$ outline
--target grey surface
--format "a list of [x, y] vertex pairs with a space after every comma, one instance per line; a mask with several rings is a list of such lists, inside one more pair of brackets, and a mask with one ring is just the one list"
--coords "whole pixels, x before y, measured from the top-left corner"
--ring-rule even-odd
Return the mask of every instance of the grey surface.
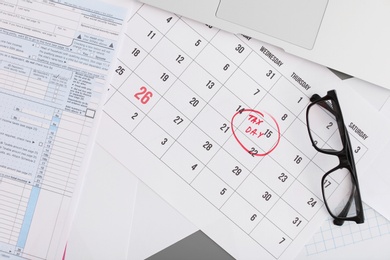
[[349, 75], [339, 71], [329, 68], [327, 68], [342, 80], [349, 79], [349, 78], [353, 78], [353, 76]]
[[235, 259], [231, 256], [213, 241], [201, 231], [198, 231], [193, 234], [187, 237], [167, 248], [146, 259], [149, 260], [229, 260]]

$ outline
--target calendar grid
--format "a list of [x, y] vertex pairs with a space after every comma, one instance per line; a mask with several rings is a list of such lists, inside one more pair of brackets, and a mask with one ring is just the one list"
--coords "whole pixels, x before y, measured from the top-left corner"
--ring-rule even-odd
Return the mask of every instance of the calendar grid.
[[[194, 123], [194, 122], [197, 117], [205, 108], [205, 107], [210, 105], [208, 101], [205, 101], [206, 105], [202, 108], [192, 120], [190, 120], [190, 124], [187, 127]], [[204, 168], [208, 168], [207, 164], [209, 162], [205, 162], [202, 169], [193, 179], [189, 184], [192, 185], [192, 184], [203, 170]], [[211, 44], [212, 39], [219, 33], [216, 33], [207, 43], [203, 48], [204, 49], [208, 45], [212, 45], [215, 49], [216, 47]], [[223, 87], [224, 87], [224, 82], [218, 82], [221, 83], [221, 88], [212, 96], [211, 96], [210, 100], [212, 100], [215, 95], [217, 95], [219, 90]], [[196, 60], [197, 57], [200, 53], [197, 56], [192, 59], [191, 63], [197, 63]], [[202, 194], [198, 191], [199, 196], [200, 195], [207, 200], [210, 200]], [[160, 157], [160, 159], [170, 150], [168, 149], [167, 149], [164, 154]], [[176, 143], [182, 134], [180, 134], [175, 140]], [[223, 143], [219, 148], [219, 150], [223, 149]], [[237, 66], [236, 70], [240, 69], [239, 68], [239, 64], [235, 64]], [[207, 70], [200, 65], [200, 64], [196, 64], [199, 65], [202, 69]], [[230, 75], [225, 81], [226, 82], [230, 79]], [[229, 59], [225, 54], [221, 52], [227, 59]], [[198, 129], [202, 131], [207, 135], [208, 134], [201, 129]], [[218, 175], [217, 178], [220, 178], [221, 181], [224, 181]], [[188, 65], [186, 69], [190, 68], [188, 67], [192, 64]], [[209, 161], [210, 161], [214, 158], [212, 157], [211, 157]], [[228, 198], [227, 200], [233, 195], [231, 194]], [[186, 128], [185, 128], [182, 133], [186, 131]], [[221, 207], [217, 208], [219, 211], [223, 204]], [[165, 164], [169, 167], [170, 167], [168, 164], [164, 163]], [[178, 144], [182, 146], [179, 142]], [[226, 214], [225, 216], [229, 218]], [[230, 61], [232, 62], [234, 63], [234, 61]], [[233, 72], [231, 75], [235, 73]], [[179, 46], [175, 46], [178, 47], [179, 49]], [[174, 106], [173, 104], [170, 105]], [[229, 119], [224, 118], [227, 120]], [[208, 138], [212, 139], [211, 137]], [[184, 85], [186, 85], [185, 82]], [[194, 157], [196, 157], [195, 154]], [[228, 183], [227, 186], [229, 186]], [[242, 61], [243, 62], [246, 60]], [[175, 172], [173, 169], [172, 170]]]
[[[317, 153], [300, 142], [308, 142], [307, 131], [302, 116], [308, 103], [308, 96], [273, 64], [262, 56], [251, 42], [246, 42], [237, 35], [232, 36], [218, 29], [201, 27], [191, 20], [167, 13], [151, 12], [152, 7], [142, 6], [129, 21], [131, 33], [126, 33], [125, 40], [129, 48], [119, 61], [125, 70], [120, 70], [125, 80], [111, 84], [115, 90], [106, 103], [105, 113], [155, 157], [255, 242], [276, 259], [282, 255], [310, 222], [324, 207], [319, 188], [313, 188], [314, 178], [320, 187], [319, 176], [323, 170], [316, 160]], [[245, 129], [250, 114], [254, 118], [259, 115], [258, 124], [264, 123], [268, 127], [270, 142], [263, 136], [264, 147], [252, 138]], [[255, 156], [259, 152], [266, 154], [269, 147], [273, 149], [278, 145], [282, 147], [266, 156]], [[252, 145], [256, 152], [251, 154], [241, 143]], [[286, 87], [290, 88], [288, 96], [284, 95]], [[290, 152], [288, 159], [282, 151]], [[296, 135], [303, 140], [295, 140]], [[313, 170], [316, 176], [311, 177]], [[296, 197], [298, 193], [303, 197]], [[237, 121], [233, 122], [238, 114]]]
[[[276, 83], [277, 85], [278, 79], [277, 81], [273, 83], [273, 85], [266, 91], [269, 96], [272, 89], [272, 86], [274, 86]], [[237, 189], [241, 186], [238, 186], [236, 190], [228, 198], [225, 202], [226, 203], [233, 194], [237, 192]], [[198, 112], [198, 116], [206, 106], [210, 104], [207, 101], [206, 104], [201, 111]], [[236, 222], [227, 215], [225, 214], [225, 216], [229, 218], [234, 224]], [[263, 218], [266, 218], [272, 222], [271, 218], [270, 220], [266, 215], [263, 215]], [[255, 226], [252, 229], [249, 233], [251, 233], [257, 226], [260, 222]], [[207, 200], [209, 199], [203, 195], [204, 194], [198, 193]], [[251, 170], [257, 166], [261, 161], [260, 159], [259, 161]], [[198, 173], [198, 175], [194, 177], [194, 181], [198, 176], [203, 170]], [[174, 140], [177, 142], [181, 135], [180, 135]], [[207, 162], [206, 162], [203, 167], [203, 168], [207, 168]], [[165, 153], [163, 155], [159, 157], [161, 159], [169, 149], [167, 149]], [[196, 117], [195, 115], [195, 118], [189, 122], [192, 124]], [[192, 61], [192, 62], [196, 62], [196, 56]], [[152, 51], [151, 51], [147, 54], [153, 57], [151, 54]], [[230, 78], [231, 76], [227, 78], [225, 82], [227, 82]], [[284, 200], [281, 198], [283, 195], [283, 193], [279, 199], [280, 200]], [[132, 72], [135, 74], [136, 74], [136, 69]], [[220, 149], [224, 149], [222, 144], [220, 148]], [[258, 102], [259, 105], [262, 100], [261, 101], [261, 98]], [[222, 83], [222, 87], [225, 87], [224, 84], [225, 83]], [[291, 237], [287, 235], [289, 239], [293, 239]], [[218, 94], [218, 92], [217, 91], [214, 95], [214, 96]], [[161, 98], [162, 100], [164, 97], [164, 95], [162, 95]], [[179, 77], [175, 80], [179, 80], [180, 76], [177, 76]], [[245, 105], [249, 107], [245, 102], [243, 102]], [[242, 184], [245, 180], [246, 178], [240, 183]], [[219, 209], [224, 206], [224, 204], [219, 208], [217, 209]], [[236, 69], [236, 70], [239, 69], [238, 65]], [[137, 126], [142, 123], [142, 121], [137, 125]], [[188, 65], [186, 69], [189, 69], [187, 68], [191, 65]], [[281, 231], [282, 231], [279, 227], [277, 228]], [[145, 114], [145, 116], [148, 116], [148, 114]], [[275, 206], [277, 202], [277, 200], [274, 205]], [[150, 149], [145, 146], [146, 148], [150, 150]], [[209, 42], [206, 44], [210, 44], [210, 42]], [[231, 75], [232, 75], [235, 73], [233, 72]], [[249, 53], [247, 57], [250, 55]], [[174, 83], [170, 86], [172, 87], [172, 86]], [[183, 132], [186, 130], [185, 128]], [[166, 164], [168, 167], [170, 166]], [[290, 186], [294, 184], [292, 182], [292, 184]], [[206, 68], [201, 67], [204, 69]], [[229, 89], [226, 90], [230, 91]], [[156, 106], [158, 103], [157, 101]], [[153, 153], [152, 149], [151, 152]], [[242, 231], [246, 232], [245, 230]], [[207, 46], [203, 47], [206, 48], [206, 47]], [[220, 90], [221, 89], [217, 90], [220, 91]], [[233, 93], [232, 93], [233, 95], [235, 94]], [[210, 101], [212, 99], [211, 97]], [[225, 144], [227, 142], [226, 140]], [[213, 158], [209, 159], [212, 160], [212, 159]], [[248, 174], [247, 178], [249, 176]], [[253, 52], [252, 50], [251, 53]], [[184, 73], [185, 69], [183, 72]], [[287, 131], [288, 127], [286, 130]], [[271, 208], [270, 211], [272, 208], [271, 206]]]
[[[242, 229], [243, 231], [248, 233], [250, 235], [258, 226], [261, 222], [261, 220], [266, 219], [272, 223], [274, 224], [271, 219], [267, 217], [267, 214], [262, 214], [262, 217], [260, 221], [248, 232]], [[246, 177], [237, 188], [234, 192], [240, 195], [237, 191], [240, 187], [251, 174], [252, 176], [252, 171], [260, 164], [263, 158], [261, 158], [255, 166], [251, 169], [250, 170], [250, 174], [246, 176]], [[271, 91], [273, 87], [277, 84], [280, 79], [279, 77], [279, 79], [275, 81], [271, 87], [267, 90], [266, 91], [267, 95], [271, 95], [272, 97]], [[274, 204], [269, 210], [270, 212], [274, 206], [275, 208], [275, 206], [279, 200], [283, 200], [283, 194], [281, 194], [277, 201]], [[266, 248], [264, 248], [264, 249], [275, 257], [277, 258], [273, 253]], [[236, 222], [227, 215], [225, 214], [226, 217], [230, 219], [234, 224]], [[256, 105], [255, 107], [256, 107], [261, 103], [262, 99], [260, 99]], [[294, 238], [287, 235], [286, 235], [288, 238], [292, 240]], [[278, 227], [277, 228], [282, 232], [284, 231]], [[255, 178], [258, 178], [260, 182], [261, 180], [256, 175]], [[281, 134], [281, 138], [284, 137], [282, 132]], [[252, 49], [251, 52], [248, 56], [252, 53], [254, 53]], [[259, 242], [254, 239], [261, 246], [262, 246]], [[269, 188], [272, 192], [273, 194], [272, 188]], [[247, 202], [253, 206], [248, 200]], [[236, 129], [237, 129], [241, 126], [237, 126]], [[226, 203], [229, 201], [227, 200], [224, 202]], [[296, 179], [295, 178], [294, 182], [298, 180]], [[227, 90], [231, 92], [231, 90], [227, 89]], [[299, 117], [297, 117], [293, 120], [295, 120]], [[268, 155], [271, 157], [272, 159], [272, 155]], [[286, 248], [282, 253], [287, 249], [288, 248]], [[289, 130], [287, 128], [285, 131]], [[290, 186], [294, 184], [292, 182], [292, 184]], [[292, 111], [288, 111], [291, 112], [292, 114]], [[242, 199], [246, 200], [245, 198]]]
[[[268, 219], [266, 215], [263, 215], [263, 218], [266, 218], [272, 222], [272, 220]], [[227, 216], [234, 224], [234, 221], [233, 220], [229, 218], [229, 216], [225, 214], [226, 218]], [[208, 198], [203, 196], [200, 192], [199, 194], [202, 196], [207, 200], [208, 200]], [[257, 226], [257, 225], [249, 232], [250, 234]], [[267, 91], [267, 94], [269, 94], [269, 92], [272, 88], [272, 87]], [[204, 168], [208, 168], [206, 163], [204, 166]], [[226, 203], [229, 199], [231, 197], [228, 197], [228, 199], [224, 202]], [[180, 136], [174, 140], [177, 141], [180, 137]], [[222, 144], [222, 147], [221, 145], [220, 149], [224, 149]], [[195, 119], [191, 121], [190, 121], [192, 124]], [[233, 192], [237, 192], [237, 190], [240, 186], [239, 187]], [[191, 62], [196, 62], [195, 60], [196, 58]], [[224, 87], [224, 83], [222, 83], [222, 87]], [[206, 101], [206, 105], [209, 105], [208, 101], [207, 103]], [[274, 85], [278, 82], [276, 81], [273, 85]], [[259, 100], [258, 104], [262, 101], [260, 100]], [[259, 160], [258, 164], [262, 161], [260, 160]], [[194, 180], [198, 177], [196, 175]], [[224, 203], [220, 208], [218, 208], [219, 210], [222, 206], [223, 207]], [[198, 113], [198, 114], [202, 112], [202, 110]], [[226, 80], [227, 81], [228, 81], [230, 77]], [[217, 93], [214, 95], [217, 95], [218, 91]], [[166, 152], [169, 150], [168, 148]], [[230, 91], [229, 89], [226, 90]], [[163, 157], [162, 155], [160, 158]], [[279, 198], [282, 200], [284, 199]], [[288, 238], [292, 239], [291, 237]], [[207, 43], [210, 44], [210, 42]], [[246, 103], [244, 102], [243, 102], [244, 104]], [[212, 160], [212, 159], [213, 158], [209, 159]], [[199, 172], [198, 176], [200, 174]], [[249, 176], [248, 174], [247, 178]], [[242, 180], [245, 181], [245, 180], [246, 179]], [[253, 52], [252, 50], [251, 53]], [[307, 221], [306, 218], [305, 220]], [[244, 229], [243, 231], [245, 232]], [[232, 94], [234, 94], [233, 92]], [[254, 167], [256, 167], [255, 165]], [[287, 132], [287, 129], [286, 130]], [[169, 168], [169, 165], [168, 166]]]

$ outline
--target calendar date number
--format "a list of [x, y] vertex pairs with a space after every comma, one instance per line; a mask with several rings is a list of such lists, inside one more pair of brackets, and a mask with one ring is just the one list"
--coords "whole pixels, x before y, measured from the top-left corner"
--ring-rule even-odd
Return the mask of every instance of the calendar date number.
[[144, 105], [148, 103], [153, 96], [153, 93], [146, 88], [147, 87], [142, 86], [139, 90], [134, 96], [136, 99], [140, 101]]

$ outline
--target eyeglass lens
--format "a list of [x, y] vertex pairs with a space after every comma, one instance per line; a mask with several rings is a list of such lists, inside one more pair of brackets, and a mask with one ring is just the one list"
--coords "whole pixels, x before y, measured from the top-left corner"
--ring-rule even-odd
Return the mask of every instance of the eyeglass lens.
[[[342, 218], [348, 217], [352, 217], [357, 216], [356, 206], [355, 201], [355, 192], [357, 192], [356, 187], [353, 181], [352, 176], [348, 169], [342, 168], [331, 172], [327, 175], [323, 183], [323, 188], [324, 196], [326, 200], [328, 209], [334, 216]], [[333, 189], [328, 188], [330, 183], [338, 185], [338, 190], [337, 194], [333, 194]]]
[[340, 133], [338, 127], [336, 115], [333, 110], [333, 101], [329, 100], [320, 101], [311, 106], [309, 110], [308, 117], [308, 122], [309, 130], [311, 134], [313, 141], [317, 148], [324, 150], [342, 151], [343, 145]]

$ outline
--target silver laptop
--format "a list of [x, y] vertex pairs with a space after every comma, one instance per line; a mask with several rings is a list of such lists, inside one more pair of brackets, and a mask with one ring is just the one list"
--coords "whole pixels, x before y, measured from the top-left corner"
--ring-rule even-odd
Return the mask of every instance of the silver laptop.
[[238, 33], [255, 38], [279, 47], [290, 53], [356, 77], [383, 87], [390, 88], [390, 32], [387, 28], [390, 24], [390, 1], [324, 0], [170, 0], [140, 0], [140, 1], [234, 33]]

